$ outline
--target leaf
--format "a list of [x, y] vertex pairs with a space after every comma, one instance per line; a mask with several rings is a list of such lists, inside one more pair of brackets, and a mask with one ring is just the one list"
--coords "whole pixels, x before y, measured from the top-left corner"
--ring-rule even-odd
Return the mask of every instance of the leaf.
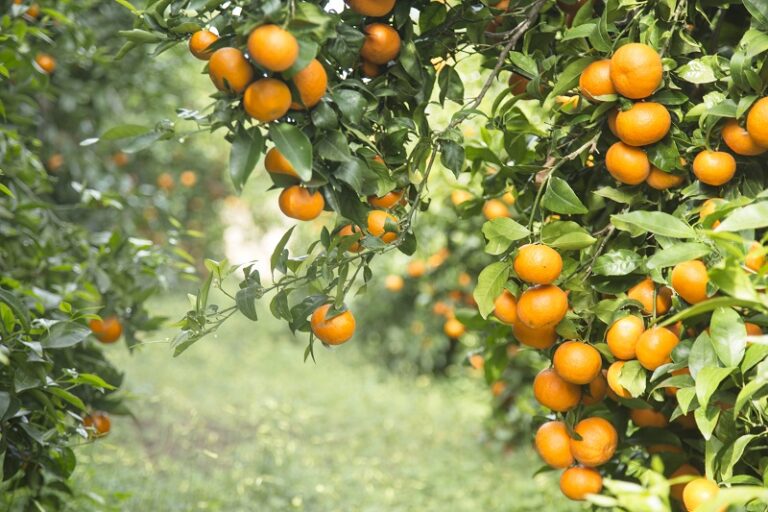
[[277, 245], [276, 245], [270, 258], [271, 271], [277, 270], [284, 273], [285, 271], [285, 267], [283, 262], [287, 257], [287, 253], [283, 255], [284, 250], [296, 226], [293, 226], [284, 233]]
[[696, 378], [700, 370], [708, 366], [717, 367], [718, 363], [717, 355], [712, 345], [710, 337], [706, 332], [702, 332], [694, 342], [690, 350], [688, 358], [688, 365], [692, 378]]
[[709, 406], [705, 407], [701, 407], [694, 412], [694, 416], [697, 425], [705, 440], [709, 440], [717, 424], [721, 411], [720, 407]]
[[362, 119], [366, 103], [365, 97], [360, 92], [349, 89], [339, 89], [333, 91], [333, 99], [346, 119], [353, 124], [359, 123]]
[[506, 262], [494, 262], [483, 269], [478, 276], [478, 281], [473, 293], [473, 297], [477, 303], [478, 309], [483, 318], [487, 318], [494, 308], [494, 303], [496, 299], [502, 292], [510, 274], [510, 265]]
[[606, 253], [597, 258], [593, 267], [593, 272], [596, 275], [611, 276], [624, 276], [631, 273], [642, 264], [642, 257], [634, 251], [625, 249], [618, 249]]
[[11, 398], [9, 393], [5, 391], [0, 391], [0, 419], [3, 419], [10, 407], [11, 402]]
[[101, 135], [100, 140], [105, 141], [135, 137], [149, 133], [151, 129], [144, 126], [132, 124], [123, 124], [125, 125], [120, 125], [110, 128]]
[[674, 238], [694, 238], [696, 235], [694, 230], [685, 222], [669, 214], [663, 212], [649, 211], [636, 211], [623, 214], [611, 215], [611, 221], [617, 228], [626, 230], [627, 225], [636, 227], [654, 234]]
[[82, 400], [78, 397], [71, 393], [59, 387], [51, 386], [46, 389], [49, 393], [58, 397], [73, 405], [79, 409], [85, 411], [86, 407]]
[[761, 304], [757, 302], [729, 297], [715, 297], [691, 306], [676, 314], [666, 319], [658, 325], [663, 326], [668, 326], [685, 319], [694, 317], [714, 310], [720, 307], [740, 306], [754, 308], [762, 308]]
[[297, 127], [287, 123], [272, 124], [269, 129], [269, 136], [275, 144], [277, 148], [291, 164], [302, 181], [309, 181], [312, 176], [313, 157], [312, 146], [307, 136]]
[[230, 151], [229, 166], [230, 176], [237, 191], [241, 191], [243, 187], [258, 161], [262, 151], [264, 143], [262, 135], [258, 129], [253, 128], [249, 130], [241, 129], [236, 132], [233, 139]]
[[721, 223], [714, 231], [742, 231], [750, 229], [756, 229], [768, 226], [768, 202], [758, 202], [737, 209], [731, 212]]
[[530, 231], [525, 227], [510, 218], [502, 217], [485, 222], [483, 226], [482, 231], [488, 242], [485, 249], [486, 253], [493, 255], [498, 255], [504, 253], [514, 241], [524, 238], [530, 235]]
[[653, 269], [669, 267], [685, 261], [699, 259], [709, 254], [711, 250], [707, 245], [700, 243], [690, 242], [688, 243], [679, 243], [656, 252], [646, 263], [647, 269]]
[[438, 76], [438, 84], [440, 88], [440, 93], [439, 98], [442, 105], [446, 98], [458, 103], [462, 103], [464, 94], [464, 85], [461, 77], [454, 67], [447, 65], [445, 65], [441, 70]]
[[590, 57], [583, 57], [570, 63], [557, 78], [555, 84], [547, 99], [553, 98], [573, 88], [577, 85], [582, 72], [590, 63], [594, 61], [594, 58]]
[[695, 84], [701, 84], [715, 82], [717, 79], [716, 73], [712, 63], [704, 59], [692, 59], [684, 65], [680, 67], [675, 71], [677, 75], [687, 82]]
[[566, 214], [583, 214], [589, 211], [577, 196], [567, 182], [561, 178], [557, 177], [552, 177], [548, 182], [540, 204], [545, 208], [555, 213]]
[[362, 195], [369, 195], [376, 192], [376, 186], [377, 176], [370, 168], [366, 162], [358, 158], [353, 158], [341, 164], [334, 173], [334, 176], [350, 185], [355, 192]]
[[345, 162], [351, 158], [348, 141], [342, 132], [338, 131], [333, 131], [323, 136], [317, 144], [317, 152], [320, 157], [327, 160], [337, 162]]
[[27, 309], [17, 297], [12, 293], [4, 289], [0, 288], [0, 300], [8, 305], [25, 330], [28, 330], [30, 326], [30, 322]]
[[262, 297], [264, 293], [262, 286], [258, 284], [253, 284], [237, 291], [235, 298], [238, 310], [247, 318], [253, 321], [257, 321], [258, 317], [255, 305], [256, 301]]
[[710, 324], [710, 336], [713, 347], [720, 361], [727, 367], [735, 367], [740, 363], [744, 356], [746, 345], [746, 340], [747, 332], [742, 318], [736, 311], [730, 308], [719, 308], [714, 311]]
[[545, 224], [541, 231], [541, 242], [553, 248], [563, 250], [579, 250], [590, 246], [596, 242], [596, 239], [577, 223], [570, 221], [558, 221]]
[[755, 19], [758, 23], [764, 27], [768, 27], [768, 4], [765, 3], [764, 0], [743, 0], [743, 4], [749, 12]]
[[50, 327], [46, 336], [42, 339], [41, 344], [44, 348], [51, 349], [57, 349], [69, 347], [80, 343], [86, 339], [91, 333], [90, 329], [77, 323], [66, 321], [62, 321], [54, 324]]
[[741, 458], [745, 449], [750, 442], [758, 436], [754, 435], [743, 435], [738, 438], [730, 445], [725, 449], [720, 457], [720, 479], [727, 480], [733, 476], [733, 468]]
[[441, 163], [448, 169], [452, 171], [457, 176], [462, 170], [465, 159], [465, 151], [463, 145], [448, 139], [440, 139], [440, 151], [441, 149], [440, 159]]
[[642, 395], [646, 387], [646, 371], [637, 360], [627, 361], [622, 367], [619, 376], [619, 384], [623, 387], [634, 397]]
[[724, 368], [707, 366], [701, 369], [695, 377], [696, 396], [701, 407], [706, 407], [709, 403], [711, 397], [717, 389], [721, 382], [729, 376], [733, 372], [734, 368]]
[[746, 404], [749, 401], [757, 394], [763, 390], [768, 384], [766, 380], [759, 377], [747, 383], [740, 391], [735, 402], [732, 413], [733, 415], [734, 421], [737, 421], [738, 415]]

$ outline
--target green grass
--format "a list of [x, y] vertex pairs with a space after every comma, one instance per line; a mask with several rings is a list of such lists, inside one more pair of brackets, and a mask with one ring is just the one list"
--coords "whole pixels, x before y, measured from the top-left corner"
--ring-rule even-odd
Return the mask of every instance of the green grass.
[[488, 412], [487, 391], [470, 378], [436, 382], [424, 377], [415, 379], [389, 375], [362, 358], [352, 343], [333, 350], [317, 349], [317, 364], [302, 362], [303, 346], [273, 324], [234, 319], [216, 336], [203, 340], [175, 360], [165, 344], [150, 344], [131, 356], [113, 346], [113, 359], [127, 372], [126, 384], [136, 421], [126, 417], [113, 418], [113, 431], [108, 437], [78, 448], [79, 466], [73, 478], [79, 495], [70, 510], [186, 511], [190, 510], [263, 511], [455, 511], [563, 511], [571, 508], [559, 494], [554, 475], [531, 476], [540, 464], [526, 447], [503, 454], [498, 446], [484, 446], [482, 424]]

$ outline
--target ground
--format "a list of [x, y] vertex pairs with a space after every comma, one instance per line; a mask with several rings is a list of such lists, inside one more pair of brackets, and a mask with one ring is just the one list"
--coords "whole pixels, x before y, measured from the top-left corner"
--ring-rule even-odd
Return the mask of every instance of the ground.
[[[498, 446], [482, 443], [482, 423], [488, 412], [487, 390], [470, 377], [449, 382], [393, 376], [363, 360], [352, 343], [334, 350], [318, 349], [317, 364], [302, 361], [303, 341], [296, 341], [279, 325], [235, 319], [216, 336], [204, 340], [175, 360], [164, 343], [150, 343], [131, 356], [120, 346], [110, 347], [111, 356], [126, 373], [126, 384], [135, 421], [129, 417], [113, 417], [113, 432], [108, 437], [78, 448], [79, 465], [74, 478], [80, 496], [69, 510], [187, 511], [191, 510], [262, 511], [422, 511], [563, 511], [571, 509], [558, 492], [555, 474], [531, 476], [540, 464], [527, 446], [501, 453]], [[158, 301], [158, 307], [168, 307], [168, 302]]]

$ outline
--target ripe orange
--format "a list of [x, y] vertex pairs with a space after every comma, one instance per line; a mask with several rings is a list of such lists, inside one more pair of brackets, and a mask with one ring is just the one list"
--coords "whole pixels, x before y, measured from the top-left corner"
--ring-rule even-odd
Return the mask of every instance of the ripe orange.
[[378, 208], [389, 209], [396, 205], [402, 199], [404, 194], [403, 190], [394, 190], [380, 197], [373, 195], [368, 196], [367, 201], [373, 206]]
[[755, 241], [750, 246], [745, 259], [745, 265], [750, 269], [757, 272], [764, 266], [766, 258], [765, 252], [761, 244]]
[[624, 398], [631, 398], [631, 393], [620, 384], [619, 379], [622, 369], [626, 361], [615, 361], [608, 369], [606, 377], [609, 388], [618, 396]]
[[533, 384], [533, 388], [534, 396], [539, 403], [545, 407], [557, 412], [565, 412], [577, 406], [581, 398], [581, 388], [577, 385], [568, 382], [561, 378], [552, 368], [540, 371], [535, 378]]
[[577, 501], [584, 501], [589, 494], [599, 494], [603, 488], [602, 478], [598, 471], [592, 468], [584, 467], [572, 467], [563, 472], [560, 479], [560, 487], [561, 491], [567, 498]]
[[540, 426], [535, 435], [535, 446], [538, 453], [544, 462], [550, 466], [556, 468], [566, 468], [573, 464], [574, 460], [570, 450], [570, 437], [566, 425], [561, 421], [549, 421]]
[[393, 8], [395, 4], [395, 0], [346, 0], [346, 2], [353, 11], [364, 16], [377, 17], [382, 17], [388, 14]]
[[518, 341], [523, 344], [532, 348], [539, 349], [546, 349], [552, 346], [558, 338], [554, 327], [547, 327], [535, 329], [531, 328], [524, 324], [517, 318], [513, 324], [513, 334]]
[[616, 51], [611, 59], [610, 70], [610, 77], [618, 93], [628, 98], [635, 99], [640, 99], [650, 96], [661, 84], [663, 76], [663, 67], [660, 55], [650, 46], [639, 43], [630, 43], [621, 47]]
[[768, 148], [768, 98], [760, 98], [751, 108], [747, 118], [746, 128], [752, 139], [759, 145]]
[[637, 359], [644, 368], [652, 371], [662, 365], [671, 361], [670, 356], [674, 348], [679, 342], [679, 338], [670, 330], [663, 327], [652, 327], [644, 332], [637, 341], [636, 350]]
[[610, 60], [605, 59], [593, 62], [584, 69], [579, 80], [579, 86], [584, 96], [593, 101], [599, 101], [595, 97], [616, 94], [616, 90], [610, 77]]
[[363, 75], [369, 78], [374, 78], [378, 77], [381, 73], [382, 67], [378, 65], [368, 61], [364, 59], [361, 59], [360, 67]]
[[649, 175], [646, 180], [646, 183], [651, 187], [657, 190], [665, 190], [671, 188], [679, 187], [684, 181], [686, 179], [682, 176], [663, 171], [654, 166], [651, 166], [651, 170]]
[[[693, 476], [697, 477], [701, 475], [700, 471], [692, 465], [686, 463], [681, 465], [680, 467], [669, 476], [669, 480], [684, 476]], [[688, 482], [671, 485], [670, 494], [671, 496], [678, 501], [682, 501], [683, 497], [684, 489]]]
[[506, 289], [494, 300], [494, 315], [502, 322], [510, 325], [514, 324], [517, 318], [516, 310], [517, 308], [517, 301], [514, 295]]
[[497, 398], [504, 394], [507, 388], [507, 383], [501, 380], [497, 380], [492, 384], [491, 388], [491, 392], [493, 396]]
[[535, 329], [546, 327], [554, 328], [566, 315], [568, 308], [568, 295], [555, 285], [537, 285], [524, 291], [518, 300], [517, 313], [519, 320], [528, 327]]
[[622, 142], [616, 142], [607, 150], [605, 163], [608, 172], [619, 182], [630, 185], [637, 185], [646, 180], [650, 173], [651, 167], [649, 160], [645, 152], [641, 149], [626, 144]]
[[269, 71], [280, 72], [287, 70], [295, 63], [299, 54], [299, 46], [295, 37], [289, 32], [274, 24], [267, 24], [256, 28], [250, 33], [247, 43], [248, 51], [255, 64]]
[[635, 103], [629, 110], [619, 112], [616, 119], [616, 128], [618, 136], [625, 144], [632, 146], [643, 146], [652, 144], [664, 138], [671, 128], [671, 117], [666, 107], [658, 103], [652, 102]]
[[159, 189], [167, 191], [171, 190], [174, 186], [174, 179], [172, 175], [166, 172], [164, 172], [157, 176], [156, 182]]
[[484, 216], [487, 220], [491, 220], [504, 217], [509, 217], [509, 210], [506, 204], [502, 201], [498, 199], [489, 199], [483, 204], [482, 212]]
[[649, 427], [660, 428], [665, 428], [668, 424], [668, 418], [662, 413], [653, 409], [648, 409], [644, 408], [642, 409], [632, 409], [630, 412], [630, 417], [636, 426], [643, 428]]
[[616, 123], [616, 121], [619, 111], [616, 107], [608, 113], [607, 120], [607, 124], [609, 129], [614, 136], [618, 137]]
[[719, 151], [704, 150], [697, 154], [693, 163], [693, 172], [700, 181], [706, 184], [714, 186], [720, 186], [731, 180], [735, 174], [736, 170], [736, 162], [733, 156], [728, 153]]
[[290, 90], [286, 84], [279, 80], [272, 78], [262, 78], [250, 84], [245, 91], [243, 98], [243, 106], [247, 114], [262, 122], [270, 122], [279, 119], [287, 113], [291, 106], [291, 95]]
[[417, 259], [409, 262], [406, 268], [406, 271], [409, 277], [416, 278], [422, 277], [426, 272], [427, 268], [423, 260]]
[[238, 94], [242, 93], [246, 88], [254, 79], [254, 70], [241, 51], [235, 48], [227, 47], [216, 50], [209, 59], [209, 74], [214, 84], [219, 90], [231, 92]]
[[649, 277], [642, 281], [628, 290], [627, 294], [629, 298], [639, 301], [642, 305], [644, 313], [648, 314], [652, 314], [654, 305], [653, 297], [655, 292], [656, 296], [655, 307], [657, 315], [663, 315], [671, 308], [671, 302], [672, 290], [665, 286], [660, 287], [656, 292], [655, 284]]
[[605, 375], [606, 371], [602, 370], [594, 380], [589, 383], [587, 394], [585, 392], [582, 397], [582, 404], [587, 405], [587, 406], [596, 404], [602, 401], [606, 396], [608, 388], [608, 384]]
[[563, 262], [559, 253], [553, 249], [543, 244], [526, 244], [520, 248], [513, 264], [514, 270], [521, 279], [532, 284], [550, 284], [556, 280], [560, 275], [563, 266]]
[[219, 39], [217, 35], [207, 30], [199, 30], [190, 37], [189, 44], [189, 48], [194, 57], [201, 60], [210, 60], [212, 52], [208, 50], [208, 47]]
[[64, 157], [59, 153], [55, 153], [48, 158], [46, 162], [46, 168], [51, 172], [56, 172], [61, 168], [64, 163]]
[[454, 339], [461, 337], [466, 331], [466, 328], [462, 322], [455, 318], [449, 318], [445, 323], [443, 327], [444, 332], [449, 338]]
[[704, 478], [697, 478], [685, 484], [682, 495], [685, 508], [689, 512], [696, 512], [702, 505], [715, 499], [720, 490], [718, 486], [714, 481]]
[[[718, 198], [710, 198], [702, 203], [701, 208], [699, 212], [699, 221], [704, 222], [705, 218], [710, 215], [714, 213], [718, 206], [725, 203], [724, 199]], [[712, 229], [716, 228], [720, 223], [719, 219], [712, 224]]]
[[617, 359], [628, 360], [635, 358], [635, 348], [638, 339], [645, 329], [644, 322], [641, 317], [633, 315], [628, 315], [614, 322], [608, 330], [606, 336], [606, 340], [609, 350]]
[[706, 266], [701, 260], [693, 260], [680, 263], [675, 266], [671, 273], [671, 283], [675, 291], [687, 302], [694, 305], [707, 299], [707, 293], [708, 275]]
[[298, 185], [293, 185], [283, 190], [280, 195], [278, 201], [280, 210], [287, 216], [299, 220], [306, 221], [315, 219], [321, 214], [325, 205], [325, 201], [321, 193], [318, 191], [311, 192], [307, 189]]
[[122, 325], [118, 317], [113, 315], [111, 315], [100, 319], [91, 319], [89, 322], [89, 327], [96, 338], [102, 343], [109, 344], [116, 342], [120, 337], [122, 333]]
[[466, 288], [470, 286], [472, 283], [472, 277], [466, 272], [461, 272], [458, 277], [457, 280], [459, 286]]
[[[355, 235], [362, 232], [358, 226], [350, 224], [348, 224], [339, 229], [338, 235], [343, 238]], [[363, 248], [358, 240], [351, 245], [347, 250], [350, 252], [360, 252]]]
[[91, 435], [95, 437], [101, 437], [107, 435], [111, 429], [111, 422], [108, 413], [97, 411], [88, 415], [83, 418], [83, 425], [88, 429], [92, 429]]
[[129, 158], [127, 154], [121, 151], [117, 151], [111, 157], [114, 164], [119, 167], [123, 167], [129, 163]]
[[402, 277], [394, 274], [390, 274], [385, 277], [384, 285], [387, 290], [393, 292], [397, 292], [401, 290], [404, 286], [404, 281]]
[[458, 206], [463, 203], [470, 200], [474, 197], [470, 192], [460, 189], [458, 189], [451, 192], [451, 202], [455, 205], [453, 206]]
[[392, 242], [397, 238], [398, 234], [397, 232], [387, 231], [386, 224], [387, 218], [396, 228], [398, 224], [398, 219], [392, 215], [382, 210], [373, 210], [368, 213], [367, 222], [367, 227], [368, 231], [372, 236], [380, 238], [383, 242], [388, 243]]
[[35, 3], [34, 3], [26, 10], [25, 15], [35, 19], [39, 17], [40, 15], [40, 8], [39, 4]]
[[373, 23], [365, 27], [365, 40], [360, 51], [362, 58], [371, 63], [376, 64], [383, 65], [396, 58], [400, 51], [401, 40], [397, 31], [392, 27], [386, 24], [380, 23]]
[[38, 53], [35, 57], [35, 62], [40, 69], [45, 73], [51, 75], [55, 70], [57, 64], [55, 59], [51, 55], [44, 53]]
[[468, 360], [471, 367], [476, 370], [483, 370], [485, 361], [483, 354], [473, 354], [469, 356]]
[[574, 341], [567, 341], [556, 349], [553, 358], [553, 366], [558, 375], [568, 382], [580, 385], [585, 385], [590, 383], [600, 375], [602, 367], [602, 359], [599, 352], [592, 346], [582, 342]]
[[327, 91], [328, 79], [327, 74], [324, 67], [317, 59], [313, 59], [307, 66], [296, 74], [292, 79], [301, 99], [301, 103], [295, 102], [291, 103], [291, 108], [298, 109], [311, 108], [318, 104]]
[[515, 196], [512, 191], [508, 191], [504, 193], [501, 197], [501, 199], [505, 204], [510, 205], [510, 206], [515, 204], [516, 200]]
[[514, 95], [518, 95], [522, 94], [526, 92], [527, 86], [530, 81], [529, 79], [517, 73], [513, 72], [509, 78], [508, 83], [510, 90]]
[[647, 446], [647, 450], [649, 454], [670, 453], [683, 453], [683, 449], [678, 446], [673, 444], [652, 444]]
[[768, 151], [768, 148], [760, 146], [750, 135], [748, 131], [739, 124], [738, 120], [734, 119], [730, 119], [725, 124], [722, 130], [722, 138], [728, 147], [737, 154], [747, 156], [756, 156]]
[[618, 441], [618, 435], [616, 430], [610, 422], [600, 417], [591, 417], [581, 420], [574, 428], [574, 432], [580, 436], [580, 440], [572, 438], [570, 442], [571, 450], [576, 460], [585, 466], [592, 467], [599, 466], [609, 461], [614, 456]]
[[312, 331], [317, 338], [329, 345], [340, 345], [351, 339], [354, 333], [356, 325], [355, 319], [352, 313], [347, 310], [335, 316], [328, 318], [328, 313], [332, 304], [326, 304], [319, 307], [312, 313], [310, 322]]
[[748, 336], [759, 336], [763, 334], [762, 328], [758, 325], [754, 323], [749, 322], [745, 322], [746, 331]]
[[299, 178], [293, 166], [283, 154], [275, 147], [273, 147], [267, 152], [264, 160], [264, 164], [267, 171], [271, 173], [287, 175], [292, 177]]
[[181, 185], [187, 188], [193, 187], [197, 182], [197, 174], [192, 170], [186, 170], [181, 173], [180, 177], [180, 181]]

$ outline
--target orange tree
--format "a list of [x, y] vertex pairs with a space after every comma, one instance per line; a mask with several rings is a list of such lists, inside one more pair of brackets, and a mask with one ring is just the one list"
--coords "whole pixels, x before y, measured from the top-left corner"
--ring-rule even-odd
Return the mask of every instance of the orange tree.
[[[230, 172], [236, 186], [242, 186], [262, 155], [280, 195], [279, 207], [288, 216], [305, 222], [331, 210], [321, 237], [298, 255], [287, 250], [290, 230], [272, 254], [273, 280], [266, 285], [250, 266], [227, 307], [208, 303], [208, 290], [232, 271], [226, 263], [209, 262], [212, 273], [174, 343], [178, 354], [237, 311], [256, 320], [255, 301], [272, 291], [269, 310], [296, 331], [310, 332], [307, 356], [313, 352], [315, 338], [333, 346], [351, 339], [356, 321], [344, 304], [347, 294], [371, 281], [370, 259], [393, 248], [411, 255], [418, 247], [412, 223], [430, 203], [429, 177], [438, 162], [457, 175], [494, 172], [482, 179], [482, 194], [465, 202], [463, 217], [485, 215], [486, 252], [496, 259], [478, 274], [474, 294], [479, 314], [465, 323], [497, 323], [491, 314], [501, 295], [512, 326], [486, 338], [486, 365], [508, 353], [495, 348], [520, 343], [550, 363], [533, 381], [533, 395], [550, 413], [537, 436], [539, 451], [548, 465], [564, 469], [560, 484], [565, 495], [607, 507], [634, 510], [713, 510], [729, 502], [764, 511], [766, 500], [766, 378], [764, 238], [766, 219], [764, 153], [768, 147], [768, 100], [765, 96], [768, 7], [758, 0], [567, 1], [433, 2], [424, 0], [350, 1], [344, 6], [322, 1], [200, 2], [162, 0], [137, 11], [135, 28], [124, 33], [128, 47], [149, 43], [159, 49], [188, 41], [194, 56], [205, 61], [216, 90], [211, 114], [199, 121], [204, 128], [223, 129], [231, 143]], [[486, 82], [468, 99], [459, 67], [473, 57], [485, 71]], [[480, 141], [465, 141], [459, 126], [470, 118], [486, 118]], [[495, 200], [515, 185], [517, 221]], [[433, 114], [449, 101], [460, 105], [447, 123], [436, 122]], [[508, 80], [509, 89], [488, 96], [497, 80]]]

